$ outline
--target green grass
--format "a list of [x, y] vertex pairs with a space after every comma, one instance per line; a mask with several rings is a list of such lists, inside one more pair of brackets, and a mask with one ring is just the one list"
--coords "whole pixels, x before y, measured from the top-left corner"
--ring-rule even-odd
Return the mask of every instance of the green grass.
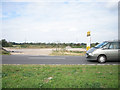
[[[11, 47], [8, 48], [19, 48], [17, 49], [22, 48], [64, 48], [68, 45], [31, 45], [26, 44], [22, 45], [14, 45]], [[74, 45], [70, 47], [74, 48], [86, 48], [86, 45], [77, 46]]]
[[86, 45], [82, 45], [80, 46], [70, 46], [73, 48], [86, 48]]
[[[5, 88], [117, 88], [118, 86], [118, 66], [116, 65], [93, 65], [95, 66], [91, 65], [3, 65], [2, 70], [2, 87]], [[47, 78], [52, 77], [51, 81]]]
[[[54, 45], [30, 45], [24, 44], [26, 45], [13, 45], [13, 47], [8, 47], [10, 48], [14, 48], [18, 49], [23, 48], [34, 48], [32, 49], [41, 48], [58, 48], [58, 46]], [[64, 47], [65, 49], [65, 46], [59, 46], [59, 48], [63, 48]]]
[[5, 50], [0, 50], [0, 55], [10, 55], [10, 52], [4, 51]]

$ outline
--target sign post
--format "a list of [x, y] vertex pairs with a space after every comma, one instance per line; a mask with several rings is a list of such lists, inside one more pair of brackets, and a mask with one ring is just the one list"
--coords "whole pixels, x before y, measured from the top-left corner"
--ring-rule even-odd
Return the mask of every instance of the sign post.
[[89, 30], [87, 33], [87, 45], [86, 50], [88, 51], [90, 49], [91, 39], [91, 32]]

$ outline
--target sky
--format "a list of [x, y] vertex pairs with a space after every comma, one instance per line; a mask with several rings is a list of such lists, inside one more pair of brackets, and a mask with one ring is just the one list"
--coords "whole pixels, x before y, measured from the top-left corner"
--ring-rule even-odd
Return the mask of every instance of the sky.
[[2, 19], [2, 38], [6, 39], [7, 41], [18, 42], [36, 42], [57, 43], [57, 42], [61, 43], [65, 42], [66, 43], [86, 43], [87, 41], [87, 31], [91, 31], [91, 41], [94, 42], [101, 42], [107, 40], [111, 40], [118, 39], [118, 1], [116, 0], [87, 0], [3, 0], [0, 4], [2, 6], [2, 10], [0, 10], [1, 14], [0, 16]]

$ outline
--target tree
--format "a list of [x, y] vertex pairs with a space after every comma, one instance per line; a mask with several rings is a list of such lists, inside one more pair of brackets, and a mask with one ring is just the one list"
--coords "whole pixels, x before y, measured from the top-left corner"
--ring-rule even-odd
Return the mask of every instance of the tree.
[[4, 39], [2, 39], [1, 43], [2, 41], [2, 47], [12, 47], [12, 43], [10, 42], [8, 42]]

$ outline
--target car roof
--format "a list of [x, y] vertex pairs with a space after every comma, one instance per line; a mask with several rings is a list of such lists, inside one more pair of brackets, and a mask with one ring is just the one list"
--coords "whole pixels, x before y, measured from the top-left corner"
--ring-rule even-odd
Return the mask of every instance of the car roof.
[[120, 40], [113, 40], [109, 41], [103, 41], [106, 42], [119, 42], [120, 44]]

